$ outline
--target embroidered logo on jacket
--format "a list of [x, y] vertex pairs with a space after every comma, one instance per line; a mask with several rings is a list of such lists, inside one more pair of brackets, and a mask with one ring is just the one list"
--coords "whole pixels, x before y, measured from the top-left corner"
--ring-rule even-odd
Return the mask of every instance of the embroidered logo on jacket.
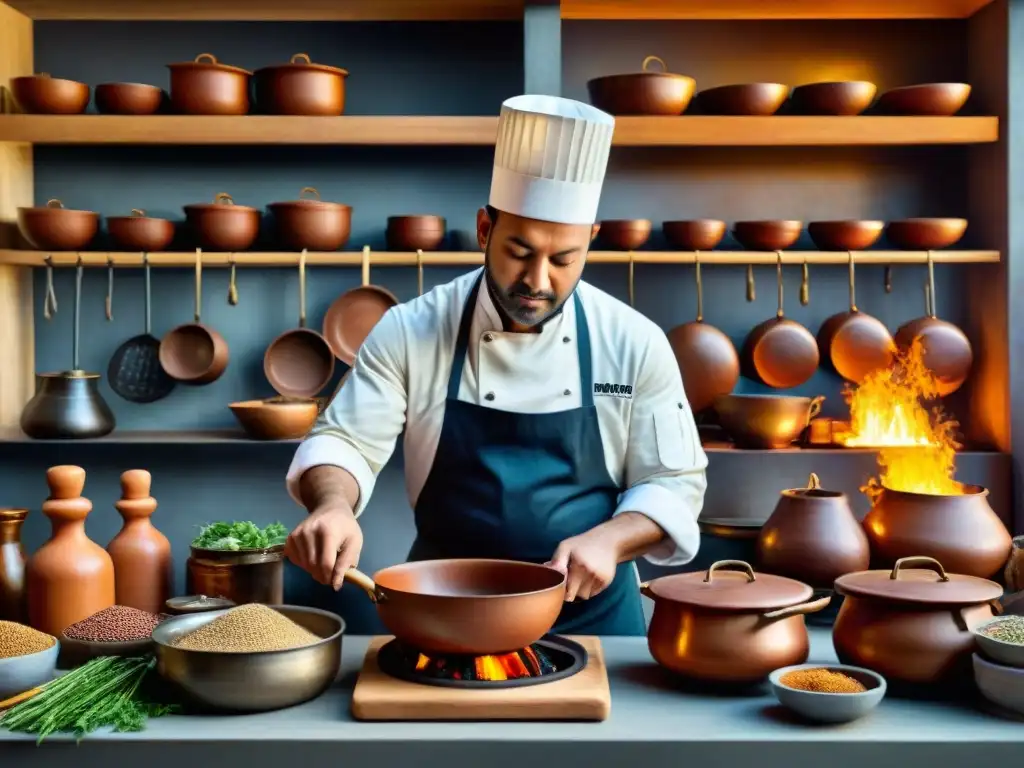
[[604, 395], [628, 399], [631, 399], [633, 395], [633, 385], [594, 382], [594, 395]]

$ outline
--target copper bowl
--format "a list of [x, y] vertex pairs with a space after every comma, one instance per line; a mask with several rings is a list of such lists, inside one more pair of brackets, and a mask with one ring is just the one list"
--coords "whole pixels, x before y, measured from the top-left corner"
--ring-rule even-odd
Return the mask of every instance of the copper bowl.
[[193, 204], [184, 206], [187, 221], [201, 247], [213, 251], [234, 252], [248, 250], [259, 235], [260, 211], [253, 207], [235, 205], [231, 196], [226, 193], [218, 193], [213, 203]]
[[446, 221], [444, 217], [433, 215], [407, 215], [389, 217], [387, 221], [386, 238], [388, 250], [394, 251], [437, 250], [444, 241], [446, 230]]
[[[319, 192], [314, 187], [305, 187], [300, 192], [298, 200], [272, 203], [268, 206], [273, 215], [278, 239], [282, 247], [290, 250], [335, 251], [343, 247], [350, 239], [352, 206], [331, 202], [321, 201]], [[315, 199], [302, 199], [306, 194], [315, 196]]]
[[666, 240], [675, 248], [682, 251], [695, 251], [712, 250], [720, 243], [726, 233], [726, 223], [720, 220], [706, 219], [690, 220], [666, 221], [662, 226]]
[[60, 200], [50, 199], [44, 207], [30, 207], [18, 208], [18, 228], [23, 237], [36, 249], [48, 251], [76, 251], [85, 249], [93, 240], [99, 229], [99, 214], [91, 211], [65, 209]]
[[931, 116], [952, 116], [961, 110], [971, 93], [971, 86], [964, 83], [929, 83], [895, 88], [882, 94], [877, 103], [878, 111], [896, 115]]
[[174, 238], [175, 228], [173, 221], [165, 219], [148, 217], [143, 210], [133, 209], [130, 216], [111, 217], [107, 218], [107, 229], [111, 238], [121, 250], [132, 252], [149, 252], [165, 250]]
[[781, 107], [789, 95], [790, 86], [777, 83], [751, 83], [721, 86], [705, 90], [697, 94], [696, 102], [702, 113], [710, 115], [753, 116], [773, 116]]
[[[648, 56], [643, 61], [640, 73], [613, 75], [588, 80], [587, 86], [591, 104], [613, 115], [649, 115], [672, 116], [681, 115], [689, 105], [695, 88], [695, 80], [687, 76], [668, 72], [664, 61], [655, 56]], [[648, 71], [648, 67], [656, 61], [664, 71]]]
[[629, 251], [638, 249], [646, 243], [650, 236], [652, 228], [652, 222], [644, 219], [627, 219], [625, 220], [607, 220], [601, 221], [598, 237], [601, 243], [611, 250]]
[[162, 89], [152, 85], [136, 83], [106, 83], [95, 86], [95, 102], [97, 110], [102, 114], [119, 115], [152, 115], [158, 113], [166, 103], [167, 95]]
[[903, 220], [889, 222], [885, 232], [887, 239], [898, 248], [905, 250], [934, 250], [950, 247], [961, 240], [969, 222], [965, 219], [953, 218], [912, 218]]
[[249, 113], [250, 101], [249, 95], [251, 72], [241, 68], [219, 63], [212, 54], [204, 53], [197, 56], [194, 61], [167, 65], [170, 70], [170, 101], [174, 111], [182, 114], [205, 115], [245, 115]]
[[871, 220], [838, 220], [812, 222], [808, 224], [808, 234], [817, 247], [823, 251], [858, 251], [868, 249], [877, 242], [881, 235], [885, 226], [884, 222]]
[[793, 396], [729, 394], [717, 397], [713, 405], [721, 426], [730, 436], [737, 447], [751, 449], [778, 449], [788, 447], [801, 436], [811, 420], [819, 413], [824, 397], [813, 398]]
[[757, 251], [774, 251], [783, 250], [790, 247], [799, 239], [803, 226], [802, 221], [790, 220], [736, 221], [733, 226], [733, 235], [745, 249]]
[[793, 89], [790, 102], [798, 113], [810, 115], [847, 116], [859, 115], [870, 106], [876, 95], [877, 87], [874, 83], [863, 81], [842, 81], [838, 82], [823, 82], [806, 84]]
[[43, 73], [38, 75], [18, 77], [10, 79], [10, 86], [15, 99], [23, 111], [33, 114], [72, 115], [85, 113], [90, 99], [90, 89], [87, 84], [67, 79], [53, 78], [48, 74]]
[[282, 440], [299, 439], [305, 436], [314, 425], [320, 410], [320, 403], [315, 399], [296, 399], [272, 398], [267, 400], [255, 400], [231, 403], [229, 407], [242, 428], [250, 438], [258, 440]]

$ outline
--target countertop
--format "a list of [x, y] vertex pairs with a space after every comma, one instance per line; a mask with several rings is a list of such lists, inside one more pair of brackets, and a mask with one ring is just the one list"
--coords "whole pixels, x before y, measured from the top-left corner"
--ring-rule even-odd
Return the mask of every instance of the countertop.
[[[887, 697], [873, 714], [858, 722], [837, 726], [807, 725], [780, 709], [769, 689], [741, 696], [707, 695], [678, 687], [651, 659], [644, 638], [603, 638], [612, 696], [611, 716], [602, 723], [367, 723], [354, 720], [348, 711], [351, 693], [369, 638], [353, 636], [344, 638], [342, 673], [333, 688], [313, 702], [273, 713], [225, 716], [171, 716], [151, 720], [145, 732], [129, 734], [101, 733], [91, 734], [76, 748], [65, 739], [35, 747], [31, 738], [0, 730], [0, 763], [25, 767], [66, 765], [71, 748], [78, 768], [133, 764], [154, 768], [214, 765], [276, 766], [294, 761], [330, 760], [332, 764], [385, 766], [478, 765], [494, 768], [553, 765], [619, 766], [639, 760], [706, 765], [794, 766], [794, 760], [808, 760], [807, 765], [852, 766], [863, 768], [976, 765], [979, 757], [1018, 761], [1024, 747], [1024, 722], [995, 716], [973, 701], [934, 703]], [[811, 662], [835, 661], [828, 629], [812, 628]]]

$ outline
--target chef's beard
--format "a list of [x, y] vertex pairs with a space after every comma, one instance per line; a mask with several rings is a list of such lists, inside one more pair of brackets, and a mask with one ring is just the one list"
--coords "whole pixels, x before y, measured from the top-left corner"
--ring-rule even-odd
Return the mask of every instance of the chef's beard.
[[[501, 312], [510, 320], [518, 325], [530, 328], [540, 325], [558, 312], [564, 304], [566, 299], [559, 301], [553, 292], [534, 292], [521, 280], [514, 283], [506, 289], [499, 286], [492, 276], [490, 268], [490, 249], [489, 244], [485, 256], [485, 273], [488, 287]], [[535, 307], [525, 306], [519, 303], [518, 297], [540, 299], [544, 302]]]

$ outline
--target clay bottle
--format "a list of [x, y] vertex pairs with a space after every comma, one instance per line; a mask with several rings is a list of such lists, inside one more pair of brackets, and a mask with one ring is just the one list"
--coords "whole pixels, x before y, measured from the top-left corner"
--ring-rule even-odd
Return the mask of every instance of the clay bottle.
[[108, 553], [86, 536], [85, 521], [92, 508], [91, 502], [82, 496], [86, 475], [85, 470], [78, 466], [60, 465], [47, 469], [47, 482], [50, 488], [50, 497], [42, 504], [42, 511], [52, 522], [51, 538], [28, 560], [26, 571], [29, 624], [39, 630], [57, 636], [70, 625], [113, 605], [115, 601], [115, 584], [113, 563]]
[[0, 508], [0, 619], [22, 623], [27, 621], [24, 584], [24, 576], [26, 557], [21, 541], [21, 528], [28, 513], [27, 509], [11, 508]]
[[123, 528], [108, 545], [107, 550], [114, 564], [117, 604], [159, 614], [165, 612], [165, 602], [171, 597], [172, 573], [171, 548], [168, 539], [152, 525], [151, 518], [158, 504], [150, 494], [152, 474], [145, 470], [137, 469], [124, 472], [121, 476], [122, 497], [115, 505], [124, 520]]

